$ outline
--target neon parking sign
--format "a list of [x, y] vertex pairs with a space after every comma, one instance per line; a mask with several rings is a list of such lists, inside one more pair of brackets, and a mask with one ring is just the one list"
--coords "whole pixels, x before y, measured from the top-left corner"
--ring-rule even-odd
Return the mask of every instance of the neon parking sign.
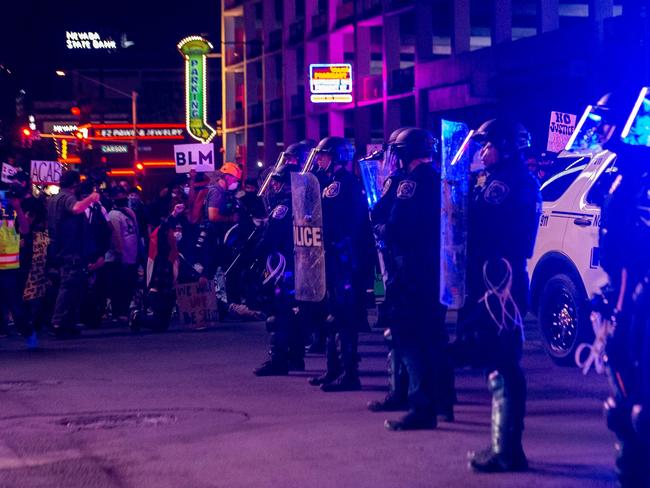
[[314, 103], [348, 103], [352, 102], [352, 68], [351, 64], [312, 64], [309, 66], [310, 88], [310, 100]]
[[208, 143], [215, 137], [216, 131], [207, 122], [207, 78], [206, 57], [213, 49], [212, 44], [204, 38], [196, 36], [191, 36], [181, 40], [177, 46], [185, 60], [186, 94], [186, 128], [191, 137], [203, 143]]

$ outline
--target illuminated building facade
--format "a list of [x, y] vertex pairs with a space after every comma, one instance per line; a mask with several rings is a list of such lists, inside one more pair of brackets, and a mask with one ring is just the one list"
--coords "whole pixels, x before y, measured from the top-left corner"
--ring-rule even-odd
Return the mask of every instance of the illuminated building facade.
[[[631, 19], [642, 0], [236, 0], [222, 0], [222, 71], [224, 146], [226, 159], [245, 162], [249, 171], [271, 164], [285, 145], [306, 137], [318, 139], [328, 134], [346, 136], [354, 141], [358, 153], [365, 152], [369, 145], [381, 142], [392, 130], [403, 125], [419, 125], [437, 132], [440, 116], [475, 124], [504, 110], [517, 116], [529, 126], [535, 138], [545, 140], [551, 110], [580, 113], [585, 105], [610, 85], [612, 66], [605, 67], [604, 60], [623, 63], [615, 39], [620, 40], [625, 18]], [[339, 103], [311, 103], [310, 65], [328, 63], [352, 65], [352, 102]]]

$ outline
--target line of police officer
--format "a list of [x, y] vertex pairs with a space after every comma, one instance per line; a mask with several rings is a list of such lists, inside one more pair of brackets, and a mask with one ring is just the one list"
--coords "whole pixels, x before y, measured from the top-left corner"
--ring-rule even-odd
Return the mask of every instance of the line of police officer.
[[[385, 399], [368, 403], [370, 411], [408, 411], [401, 419], [384, 422], [388, 430], [433, 429], [439, 420], [453, 421], [455, 394], [453, 370], [445, 323], [446, 307], [439, 302], [441, 241], [440, 224], [442, 206], [440, 166], [436, 160], [436, 141], [428, 131], [408, 127], [393, 132], [379, 155], [387, 175], [369, 221], [363, 188], [352, 172], [353, 148], [343, 137], [326, 137], [313, 149], [307, 141], [289, 146], [271, 176], [273, 208], [261, 248], [262, 254], [281, 256], [276, 267], [270, 257], [266, 277], [273, 282], [270, 359], [254, 372], [259, 375], [287, 374], [288, 370], [304, 370], [302, 333], [297, 314], [309, 304], [296, 300], [305, 283], [313, 285], [311, 317], [321, 317], [327, 336], [327, 372], [309, 381], [325, 391], [348, 391], [361, 389], [358, 372], [358, 333], [367, 323], [364, 291], [372, 279], [375, 260], [370, 260], [373, 230], [387, 294], [378, 314], [391, 350], [389, 356], [390, 389]], [[522, 446], [527, 384], [520, 364], [523, 340], [523, 319], [528, 309], [529, 287], [525, 261], [532, 255], [541, 209], [540, 186], [524, 165], [524, 152], [530, 145], [530, 136], [523, 126], [515, 122], [496, 119], [484, 123], [472, 137], [481, 144], [480, 156], [484, 169], [472, 178], [469, 205], [465, 307], [459, 312], [459, 332], [454, 350], [485, 368], [492, 399], [492, 440], [487, 450], [469, 453], [469, 466], [478, 472], [524, 471], [529, 466]], [[609, 272], [620, 292], [620, 303], [629, 301], [631, 311], [622, 315], [617, 307], [618, 321], [639, 325], [613, 343], [609, 368], [616, 388], [607, 408], [610, 426], [622, 440], [619, 468], [628, 486], [641, 486], [647, 475], [648, 443], [641, 432], [647, 432], [648, 360], [647, 263], [621, 263], [610, 257], [624, 255], [625, 235], [641, 235], [636, 242], [648, 243], [648, 173], [629, 170], [627, 191], [619, 191], [618, 205], [615, 191], [604, 211], [603, 230], [614, 243], [604, 247], [611, 261]], [[290, 185], [308, 185], [307, 181], [289, 175], [315, 173], [322, 198], [305, 206]], [[642, 336], [633, 361], [626, 359], [622, 342]], [[644, 157], [646, 150], [617, 149], [625, 160]], [[323, 259], [325, 275], [321, 294], [314, 272]], [[648, 255], [640, 250], [636, 259]], [[295, 267], [290, 255], [296, 253]], [[628, 162], [622, 168], [636, 167]], [[638, 179], [647, 184], [639, 188]]]
[[[383, 150], [383, 164], [391, 166], [391, 174], [385, 181], [381, 197], [372, 213], [372, 227], [362, 184], [352, 172], [354, 152], [349, 142], [339, 137], [326, 137], [313, 150], [307, 140], [287, 147], [262, 189], [270, 188], [270, 220], [259, 245], [260, 256], [266, 256], [265, 282], [270, 284], [270, 316], [266, 324], [271, 336], [270, 358], [254, 372], [259, 376], [287, 374], [291, 370], [304, 370], [304, 337], [298, 314], [303, 305], [296, 297], [296, 288], [318, 267], [316, 260], [325, 258], [324, 297], [315, 292], [317, 314], [321, 318], [327, 334], [327, 371], [309, 382], [325, 391], [351, 391], [361, 389], [358, 371], [358, 332], [367, 326], [365, 291], [374, 278], [375, 257], [373, 233], [383, 244], [380, 259], [384, 268], [386, 297], [380, 311], [380, 321], [390, 327], [392, 368], [396, 375], [386, 400], [369, 403], [371, 411], [408, 410], [401, 419], [384, 422], [389, 430], [435, 429], [439, 415], [443, 421], [454, 421], [455, 389], [445, 321], [446, 307], [439, 302], [441, 189], [440, 168], [435, 161], [437, 140], [427, 131], [416, 128], [404, 128], [394, 132]], [[519, 364], [523, 337], [521, 321], [512, 320], [525, 314], [528, 290], [525, 262], [532, 252], [539, 216], [539, 188], [524, 166], [522, 151], [530, 144], [527, 132], [518, 124], [495, 120], [483, 124], [476, 134], [483, 144], [482, 158], [486, 166], [485, 177], [478, 182], [471, 197], [469, 289], [471, 298], [464, 316], [475, 336], [473, 341], [479, 343], [493, 396], [493, 437], [490, 449], [471, 455], [470, 466], [479, 471], [508, 471], [526, 469], [527, 463], [521, 444], [525, 401], [525, 380]], [[301, 182], [298, 173], [313, 173], [318, 181], [323, 222], [318, 222], [319, 211], [293, 199], [300, 189], [290, 187]], [[510, 279], [511, 303], [519, 310], [498, 310], [504, 321], [496, 323], [489, 314], [499, 303], [484, 284]], [[305, 234], [296, 221], [297, 213], [316, 226], [322, 223], [322, 235], [311, 226], [309, 247], [322, 247], [322, 254], [310, 254], [315, 261], [291, 259], [305, 248]]]

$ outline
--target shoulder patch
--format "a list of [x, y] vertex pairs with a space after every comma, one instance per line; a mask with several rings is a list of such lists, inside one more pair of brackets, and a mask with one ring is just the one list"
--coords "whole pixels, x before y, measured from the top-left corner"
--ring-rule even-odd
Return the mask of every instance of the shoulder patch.
[[280, 220], [284, 218], [287, 215], [288, 211], [288, 207], [284, 205], [277, 205], [273, 210], [271, 216], [274, 219]]
[[486, 202], [494, 205], [498, 205], [502, 203], [510, 192], [510, 189], [508, 185], [502, 181], [498, 180], [494, 180], [489, 184], [485, 190], [483, 195]]
[[409, 180], [402, 180], [398, 186], [396, 194], [397, 198], [402, 199], [408, 199], [412, 198], [415, 192], [417, 185], [415, 181]]
[[334, 198], [339, 195], [341, 185], [339, 181], [334, 181], [328, 186], [324, 189], [323, 194], [323, 198]]
[[388, 192], [391, 186], [392, 182], [392, 178], [387, 178], [384, 183], [381, 196], [385, 196]]

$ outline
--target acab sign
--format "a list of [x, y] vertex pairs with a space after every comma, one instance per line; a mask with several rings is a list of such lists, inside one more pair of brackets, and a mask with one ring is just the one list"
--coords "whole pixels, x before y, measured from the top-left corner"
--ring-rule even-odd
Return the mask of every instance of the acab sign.
[[59, 184], [60, 179], [62, 172], [62, 168], [61, 164], [55, 161], [45, 161], [33, 160], [31, 163], [31, 169], [30, 176], [33, 184], [40, 185]]

